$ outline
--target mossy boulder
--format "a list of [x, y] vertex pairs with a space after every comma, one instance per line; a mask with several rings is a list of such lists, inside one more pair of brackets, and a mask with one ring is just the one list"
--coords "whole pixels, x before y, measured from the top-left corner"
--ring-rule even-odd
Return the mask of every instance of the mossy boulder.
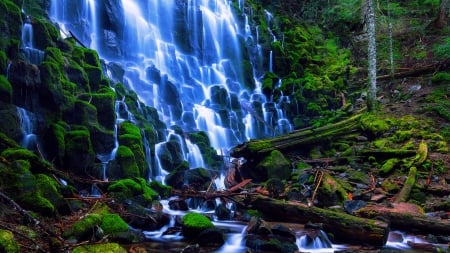
[[319, 188], [318, 195], [318, 200], [321, 205], [328, 206], [332, 206], [343, 202], [348, 199], [348, 193], [353, 189], [349, 184], [342, 180], [338, 179], [334, 177], [328, 173], [324, 173], [323, 176], [322, 181]]
[[59, 31], [48, 19], [44, 18], [35, 18], [31, 21], [33, 21], [33, 30], [34, 34], [39, 34], [39, 36], [34, 36], [34, 46], [39, 49], [46, 49], [47, 47], [51, 47], [55, 46], [57, 39], [58, 41], [59, 35]]
[[150, 187], [158, 193], [161, 198], [166, 199], [170, 197], [171, 196], [172, 188], [172, 187], [165, 185], [160, 182], [154, 180], [149, 183]]
[[191, 169], [187, 170], [185, 176], [185, 180], [189, 186], [189, 187], [200, 191], [201, 190], [206, 190], [212, 179], [212, 175], [211, 175], [210, 171], [207, 170], [203, 168], [194, 168], [196, 169]]
[[0, 101], [0, 118], [2, 119], [0, 122], [0, 131], [18, 143], [20, 143], [20, 142], [24, 136], [20, 126], [21, 122], [21, 120], [18, 113], [17, 107], [14, 105], [9, 103], [5, 103]]
[[136, 177], [140, 176], [140, 170], [136, 161], [135, 156], [132, 150], [126, 146], [119, 146], [116, 152], [115, 159], [113, 165], [108, 168], [107, 173], [107, 177], [114, 180], [117, 179], [121, 179], [131, 177]]
[[390, 126], [389, 122], [381, 117], [376, 115], [372, 113], [367, 113], [361, 117], [361, 122], [360, 120], [361, 128], [362, 130], [372, 137], [378, 137], [389, 130]]
[[38, 92], [41, 99], [41, 103], [47, 108], [53, 110], [57, 109], [56, 112], [60, 108], [65, 106], [66, 101], [64, 96], [63, 89], [62, 80], [66, 80], [61, 69], [57, 62], [51, 61], [43, 61], [39, 67], [41, 74], [41, 78], [42, 84]]
[[143, 143], [143, 139], [139, 128], [131, 122], [125, 121], [118, 126], [118, 131], [119, 145], [126, 147], [132, 151], [136, 164], [138, 168], [138, 175], [143, 176], [148, 172], [148, 167], [146, 163]]
[[19, 244], [16, 241], [12, 232], [8, 230], [2, 229], [0, 229], [0, 252], [11, 253], [15, 253], [19, 252], [20, 248]]
[[189, 239], [196, 239], [201, 232], [207, 229], [213, 228], [214, 226], [210, 219], [204, 215], [199, 213], [196, 213], [190, 212], [183, 216], [182, 221], [182, 229], [183, 235]]
[[102, 87], [98, 92], [89, 94], [90, 95], [81, 96], [80, 98], [91, 103], [96, 108], [97, 112], [97, 119], [99, 124], [106, 129], [110, 130], [114, 130], [116, 118], [115, 105], [116, 96], [114, 92], [115, 91], [108, 87]]
[[46, 160], [53, 161], [56, 167], [60, 167], [64, 164], [65, 150], [66, 149], [65, 136], [69, 129], [69, 125], [62, 121], [50, 124], [43, 134], [43, 139], [47, 140], [43, 144], [45, 150], [46, 156]]
[[82, 125], [89, 127], [93, 127], [98, 126], [97, 114], [97, 110], [95, 106], [86, 101], [80, 100], [79, 99], [75, 101], [74, 107], [72, 112], [68, 113], [64, 117], [67, 122], [71, 124]]
[[273, 150], [270, 154], [263, 159], [260, 163], [256, 165], [254, 173], [252, 173], [255, 179], [259, 179], [264, 181], [270, 178], [287, 179], [291, 178], [291, 165], [289, 161], [281, 152], [277, 150]]
[[12, 101], [12, 91], [13, 91], [12, 87], [10, 83], [4, 75], [0, 75], [0, 101], [2, 101], [6, 103], [11, 103]]
[[31, 167], [30, 167], [32, 172], [35, 173], [43, 173], [48, 172], [48, 169], [52, 167], [50, 163], [49, 162], [42, 159], [36, 155], [36, 154], [29, 150], [24, 148], [18, 147], [16, 148], [9, 148], [4, 150], [0, 155], [4, 157], [6, 159], [10, 161], [22, 160], [27, 161], [30, 163]]
[[21, 30], [22, 21], [21, 10], [19, 6], [12, 1], [8, 0], [0, 1], [0, 9], [2, 10], [0, 13], [0, 50], [8, 52], [10, 48], [15, 43], [11, 40], [15, 40], [19, 41], [21, 37]]
[[87, 214], [80, 220], [76, 222], [64, 231], [63, 237], [69, 239], [74, 239], [78, 241], [85, 240], [97, 239], [98, 240], [103, 238], [103, 236], [109, 236], [113, 238], [129, 231], [129, 227], [127, 223], [117, 214], [111, 213], [109, 207], [102, 203], [98, 203], [93, 207], [91, 209], [91, 213]]
[[94, 167], [95, 159], [95, 155], [91, 141], [90, 132], [82, 126], [80, 129], [76, 129], [71, 131], [68, 131], [65, 137], [65, 168], [73, 170], [73, 172], [78, 173], [81, 175], [87, 173], [91, 175], [95, 175], [98, 173], [90, 173], [89, 169], [91, 169]]
[[86, 245], [78, 246], [73, 249], [72, 253], [90, 253], [94, 252], [111, 253], [127, 253], [128, 251], [118, 244], [116, 243], [106, 243], [104, 244], [98, 244]]
[[144, 206], [151, 205], [151, 201], [159, 196], [157, 192], [151, 188], [149, 184], [142, 178], [128, 178], [119, 180], [108, 187], [108, 192], [112, 193], [115, 197], [122, 200], [133, 199], [137, 197], [141, 197], [144, 202], [140, 203]]

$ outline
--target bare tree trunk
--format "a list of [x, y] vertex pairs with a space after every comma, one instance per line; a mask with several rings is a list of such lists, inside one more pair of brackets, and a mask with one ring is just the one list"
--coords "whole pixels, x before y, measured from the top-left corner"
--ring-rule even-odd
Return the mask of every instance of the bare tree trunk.
[[377, 72], [376, 70], [377, 66], [376, 61], [376, 41], [375, 22], [375, 18], [373, 0], [368, 0], [366, 5], [367, 9], [368, 33], [368, 77], [369, 83], [367, 101], [368, 111], [374, 111], [376, 104], [376, 92], [377, 88], [376, 79]]

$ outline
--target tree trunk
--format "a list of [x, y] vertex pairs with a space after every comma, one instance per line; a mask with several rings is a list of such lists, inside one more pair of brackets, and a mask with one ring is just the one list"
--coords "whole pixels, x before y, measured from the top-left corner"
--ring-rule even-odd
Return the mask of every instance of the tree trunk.
[[376, 77], [377, 73], [376, 66], [377, 68], [376, 61], [376, 42], [375, 19], [373, 3], [373, 0], [367, 0], [367, 10], [368, 32], [368, 75], [369, 83], [367, 101], [368, 110], [373, 111], [376, 106], [376, 91], [377, 87], [376, 82]]
[[[336, 242], [354, 243], [358, 244], [362, 243], [375, 246], [384, 246], [388, 236], [389, 228], [385, 222], [357, 217], [344, 213], [316, 207], [313, 206], [309, 207], [303, 204], [294, 202], [289, 202], [273, 199], [259, 195], [246, 203], [263, 214], [266, 220], [271, 221], [287, 221], [301, 224], [305, 224], [309, 221], [316, 223], [322, 223], [324, 231], [328, 233], [332, 233]], [[246, 200], [238, 200], [243, 203]]]

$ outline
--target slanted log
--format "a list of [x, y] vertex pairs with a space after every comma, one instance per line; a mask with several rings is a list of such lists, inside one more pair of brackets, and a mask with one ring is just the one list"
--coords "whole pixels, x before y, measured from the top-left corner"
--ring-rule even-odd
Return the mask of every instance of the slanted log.
[[398, 204], [394, 204], [392, 207], [388, 207], [377, 205], [372, 205], [364, 207], [355, 212], [355, 215], [366, 218], [380, 218], [389, 222], [391, 229], [396, 229], [408, 232], [422, 234], [445, 235], [445, 236], [450, 234], [450, 222], [445, 220], [440, 219], [428, 218], [427, 216], [416, 211], [412, 212], [408, 211], [408, 207], [403, 206], [409, 203], [402, 203]]
[[[388, 224], [382, 221], [357, 217], [341, 212], [306, 205], [301, 203], [291, 202], [269, 198], [264, 196], [258, 195], [251, 199], [249, 204], [264, 215], [265, 220], [279, 222], [279, 221], [305, 224], [309, 221], [315, 223], [322, 223], [324, 231], [328, 233], [332, 233], [336, 243], [352, 243], [359, 244], [363, 243], [368, 245], [379, 246], [384, 246], [386, 242], [389, 231]], [[245, 202], [245, 199], [240, 199], [239, 202]]]
[[[307, 145], [318, 143], [322, 141], [340, 137], [344, 134], [350, 133], [359, 129], [359, 120], [363, 113], [358, 113], [349, 118], [339, 122], [316, 128], [309, 128], [280, 136], [272, 138], [259, 140], [251, 140], [243, 143], [237, 146], [232, 150], [231, 155], [233, 157], [260, 157], [265, 155], [274, 150], [277, 150], [283, 153], [288, 152], [298, 147], [304, 147]], [[360, 111], [366, 110], [364, 109]]]

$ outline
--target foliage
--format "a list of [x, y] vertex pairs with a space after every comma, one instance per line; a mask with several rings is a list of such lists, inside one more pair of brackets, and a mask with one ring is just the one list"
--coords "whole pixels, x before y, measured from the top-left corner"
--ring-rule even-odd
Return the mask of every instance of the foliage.
[[448, 58], [450, 54], [450, 37], [447, 37], [444, 41], [444, 43], [443, 44], [439, 44], [434, 46], [433, 49], [435, 56], [439, 59], [448, 59]]
[[11, 231], [3, 229], [0, 229], [0, 252], [15, 253], [19, 252], [20, 247], [18, 243], [15, 241], [13, 233]]

